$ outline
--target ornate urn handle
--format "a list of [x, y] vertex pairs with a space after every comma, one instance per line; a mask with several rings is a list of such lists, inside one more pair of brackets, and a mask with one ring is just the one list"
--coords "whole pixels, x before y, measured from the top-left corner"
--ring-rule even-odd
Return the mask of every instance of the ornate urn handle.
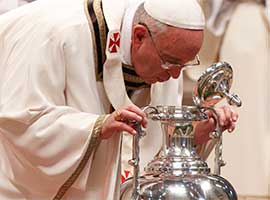
[[[139, 180], [140, 168], [139, 164], [140, 162], [140, 147], [139, 142], [140, 144], [140, 139], [146, 135], [146, 133], [142, 128], [141, 124], [136, 121], [130, 121], [129, 124], [133, 126], [137, 133], [137, 134], [133, 136], [132, 158], [129, 162], [130, 165], [133, 166], [133, 187], [134, 189], [132, 193], [131, 199], [133, 200], [137, 200], [139, 196], [140, 188]], [[158, 114], [158, 110], [154, 107], [150, 106], [147, 106], [141, 109], [148, 115], [151, 114]]]

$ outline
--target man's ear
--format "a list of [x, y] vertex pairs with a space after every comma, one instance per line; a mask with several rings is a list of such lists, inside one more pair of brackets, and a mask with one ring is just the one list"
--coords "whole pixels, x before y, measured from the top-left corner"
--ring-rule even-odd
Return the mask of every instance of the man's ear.
[[146, 38], [150, 36], [149, 35], [148, 31], [145, 26], [138, 24], [133, 27], [132, 42], [132, 48], [138, 50], [143, 43]]

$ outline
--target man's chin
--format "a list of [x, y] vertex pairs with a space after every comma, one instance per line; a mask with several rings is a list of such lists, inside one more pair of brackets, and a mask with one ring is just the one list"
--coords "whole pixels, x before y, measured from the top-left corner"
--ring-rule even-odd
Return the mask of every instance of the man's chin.
[[165, 82], [169, 80], [171, 78], [164, 78], [166, 79], [162, 78], [164, 79], [160, 78], [157, 78], [157, 81], [160, 82]]
[[153, 84], [159, 81], [156, 80], [151, 80], [147, 79], [149, 80], [145, 79], [144, 81], [148, 84]]

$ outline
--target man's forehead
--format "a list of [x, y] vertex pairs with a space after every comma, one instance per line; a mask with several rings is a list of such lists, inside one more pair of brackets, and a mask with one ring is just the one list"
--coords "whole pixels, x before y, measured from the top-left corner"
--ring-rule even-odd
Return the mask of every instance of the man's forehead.
[[[201, 47], [203, 40], [203, 30], [199, 31], [183, 30], [179, 30], [181, 31], [177, 31], [173, 32], [173, 34], [168, 31], [166, 31], [162, 34], [157, 37], [156, 40], [159, 44], [160, 52], [164, 58], [169, 59], [166, 61], [172, 61], [176, 63], [184, 63], [188, 61], [193, 60], [196, 55]], [[184, 34], [179, 34], [179, 32], [183, 33]]]
[[191, 44], [191, 47], [193, 43], [201, 42], [202, 39], [203, 41], [204, 30], [195, 30], [179, 28], [172, 27], [168, 26], [165, 31], [164, 31], [159, 34], [158, 34], [156, 38], [161, 40], [165, 40], [168, 45], [173, 44], [177, 44], [182, 43], [190, 46]]

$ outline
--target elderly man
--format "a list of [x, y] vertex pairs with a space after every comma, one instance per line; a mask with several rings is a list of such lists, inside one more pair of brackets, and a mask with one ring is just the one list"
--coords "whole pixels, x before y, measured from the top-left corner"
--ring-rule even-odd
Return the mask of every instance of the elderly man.
[[[147, 93], [150, 94], [151, 104], [163, 103], [179, 105], [181, 101], [181, 82], [178, 77], [186, 63], [195, 58], [202, 44], [204, 21], [203, 14], [196, 0], [170, 0], [165, 2], [161, 0], [148, 0], [128, 3], [122, 0], [103, 0], [85, 1], [63, 0], [45, 1], [41, 0], [3, 15], [0, 19], [0, 72], [1, 76], [0, 99], [1, 103], [0, 126], [1, 138], [0, 155], [0, 199], [17, 199], [40, 200], [56, 199], [101, 200], [119, 198], [119, 183], [121, 131], [136, 134], [135, 130], [124, 121], [135, 120], [147, 127], [146, 115], [136, 106], [147, 105]], [[224, 129], [234, 130], [237, 114], [228, 107], [217, 109]], [[196, 145], [204, 144], [209, 140], [208, 133], [214, 129], [213, 118], [201, 124], [196, 132]], [[147, 138], [156, 138], [156, 143], [160, 142], [160, 137], [149, 130]], [[153, 83], [168, 81], [163, 84]]]

